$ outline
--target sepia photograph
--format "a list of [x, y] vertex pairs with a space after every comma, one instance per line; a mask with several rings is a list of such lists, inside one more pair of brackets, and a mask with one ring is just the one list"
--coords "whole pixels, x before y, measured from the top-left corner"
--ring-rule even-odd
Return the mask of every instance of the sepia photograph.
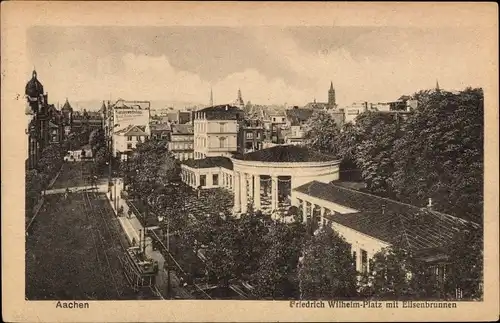
[[479, 29], [471, 25], [419, 26], [373, 25], [300, 24], [283, 25], [161, 24], [34, 24], [25, 30], [24, 64], [17, 69], [15, 86], [19, 127], [25, 138], [16, 138], [16, 148], [25, 154], [14, 162], [24, 167], [24, 198], [18, 198], [24, 209], [24, 290], [24, 301], [51, 301], [51, 309], [91, 310], [93, 301], [162, 301], [175, 307], [183, 301], [284, 301], [287, 308], [375, 309], [455, 309], [463, 303], [482, 303], [485, 299], [485, 148], [485, 100], [497, 104], [498, 94], [484, 91], [493, 82], [485, 62], [494, 58]]

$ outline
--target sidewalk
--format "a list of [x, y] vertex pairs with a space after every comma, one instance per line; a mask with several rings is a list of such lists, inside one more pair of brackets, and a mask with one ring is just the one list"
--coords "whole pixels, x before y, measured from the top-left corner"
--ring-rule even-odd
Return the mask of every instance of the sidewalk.
[[[138, 243], [140, 239], [139, 234], [140, 230], [144, 230], [143, 226], [137, 218], [133, 211], [131, 213], [131, 217], [128, 216], [129, 208], [128, 204], [120, 196], [123, 185], [119, 182], [116, 188], [116, 196], [118, 199], [118, 208], [123, 207], [123, 216], [119, 216], [118, 219], [130, 242], [134, 239]], [[160, 269], [156, 277], [156, 286], [165, 299], [167, 292], [167, 281], [168, 279], [166, 271], [163, 269], [165, 264], [165, 259], [159, 251], [154, 251], [152, 247], [152, 239], [148, 235], [146, 238], [146, 255], [152, 259], [158, 262], [158, 268]], [[183, 288], [179, 286], [179, 280], [175, 272], [171, 270], [170, 272], [172, 296], [178, 296], [184, 299], [192, 299], [193, 297]], [[110, 200], [109, 193], [105, 193], [116, 215], [116, 211], [114, 206], [115, 202]]]
[[[75, 192], [90, 190], [96, 187], [94, 186], [88, 185], [86, 186], [77, 186], [65, 188], [51, 189], [49, 189], [45, 191], [45, 195], [60, 194], [64, 194], [66, 190], [67, 189], [68, 189], [73, 193], [77, 193]], [[107, 192], [107, 185], [98, 185], [97, 187], [97, 191], [102, 193]]]

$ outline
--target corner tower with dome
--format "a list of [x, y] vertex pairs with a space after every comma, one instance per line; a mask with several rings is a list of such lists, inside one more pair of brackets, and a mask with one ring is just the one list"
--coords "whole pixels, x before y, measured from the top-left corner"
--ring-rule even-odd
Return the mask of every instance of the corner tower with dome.
[[49, 117], [47, 100], [48, 98], [48, 94], [44, 93], [44, 88], [42, 84], [38, 79], [36, 70], [33, 70], [31, 79], [27, 83], [25, 89], [25, 95], [28, 105], [26, 111], [26, 115], [29, 117], [28, 122], [28, 128], [27, 132], [28, 138], [28, 168], [32, 168], [36, 167], [41, 151], [49, 144]]

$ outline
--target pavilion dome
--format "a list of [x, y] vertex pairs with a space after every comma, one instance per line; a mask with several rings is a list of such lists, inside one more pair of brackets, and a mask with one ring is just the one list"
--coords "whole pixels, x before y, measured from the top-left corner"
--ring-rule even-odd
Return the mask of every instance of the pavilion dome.
[[305, 147], [293, 145], [281, 145], [252, 152], [245, 154], [233, 156], [235, 159], [240, 160], [248, 161], [271, 162], [293, 163], [310, 162], [324, 162], [337, 160], [336, 157], [318, 152]]
[[30, 97], [35, 98], [39, 97], [39, 96], [44, 94], [44, 91], [42, 83], [37, 79], [37, 73], [34, 69], [32, 76], [32, 79], [26, 83], [25, 94]]

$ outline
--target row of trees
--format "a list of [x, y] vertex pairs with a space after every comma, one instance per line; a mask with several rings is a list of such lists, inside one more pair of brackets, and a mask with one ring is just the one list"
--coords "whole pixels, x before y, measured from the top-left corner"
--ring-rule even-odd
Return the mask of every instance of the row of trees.
[[92, 153], [94, 157], [94, 167], [93, 171], [96, 173], [101, 173], [104, 171], [106, 164], [110, 162], [110, 151], [106, 142], [104, 131], [101, 127], [92, 131], [89, 136], [89, 143]]
[[363, 179], [369, 191], [379, 195], [394, 198], [411, 204], [424, 206], [428, 198], [432, 198], [437, 210], [481, 223], [483, 210], [483, 112], [484, 106], [482, 89], [468, 88], [461, 92], [455, 93], [440, 91], [420, 91], [412, 96], [419, 101], [419, 107], [404, 120], [401, 115], [367, 112], [360, 114], [356, 119], [355, 124], [348, 123], [339, 128], [328, 114], [320, 112], [311, 118], [306, 136], [308, 146], [323, 152], [336, 155], [345, 163], [356, 165], [361, 171]]

